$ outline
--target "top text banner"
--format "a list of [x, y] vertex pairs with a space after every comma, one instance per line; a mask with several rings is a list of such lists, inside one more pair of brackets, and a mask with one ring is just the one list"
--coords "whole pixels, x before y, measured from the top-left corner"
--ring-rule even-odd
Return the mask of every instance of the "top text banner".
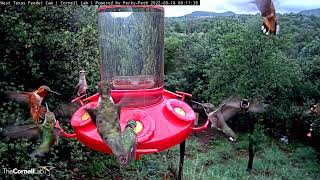
[[174, 5], [195, 6], [200, 5], [200, 0], [117, 0], [101, 1], [87, 0], [89, 1], [83, 0], [79, 1], [61, 1], [63, 0], [55, 1], [50, 0], [46, 1], [42, 1], [28, 0], [24, 1], [18, 0], [17, 1], [11, 0], [0, 0], [0, 6], [21, 5], [37, 5], [41, 6], [62, 5], [95, 5], [99, 6], [114, 5], [124, 5], [131, 6], [135, 5], [139, 6], [144, 5], [152, 6], [161, 5], [159, 6]]

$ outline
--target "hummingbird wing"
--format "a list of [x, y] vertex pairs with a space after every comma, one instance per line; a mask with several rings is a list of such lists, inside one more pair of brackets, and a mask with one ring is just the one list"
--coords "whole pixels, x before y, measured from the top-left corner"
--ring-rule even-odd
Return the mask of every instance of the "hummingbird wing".
[[225, 105], [225, 107], [224, 105], [218, 113], [217, 113], [219, 118], [223, 120], [224, 121], [226, 121], [230, 119], [236, 115], [241, 109], [240, 108], [236, 108]]
[[265, 17], [274, 12], [274, 6], [272, 0], [256, 0], [256, 3], [257, 7], [261, 13], [262, 16]]
[[250, 112], [261, 113], [265, 111], [265, 106], [264, 104], [259, 102], [255, 100], [253, 101], [251, 101], [249, 106], [249, 110]]
[[32, 92], [25, 92], [19, 93], [10, 91], [6, 91], [8, 92], [5, 92], [5, 94], [7, 98], [15, 100], [21, 102], [28, 103], [29, 105], [29, 101], [32, 94]]
[[310, 115], [312, 112], [310, 108], [309, 109], [303, 112], [301, 116], [302, 117]]
[[218, 107], [218, 109], [217, 107], [215, 111], [219, 111], [221, 108], [225, 107], [225, 106], [228, 102], [230, 107], [230, 102], [235, 101], [233, 100], [237, 98], [233, 96], [230, 96], [230, 97], [224, 100]]
[[67, 104], [63, 103], [62, 103], [58, 105], [53, 111], [56, 117], [60, 117], [60, 118], [62, 117], [70, 119], [80, 106], [78, 104], [72, 103]]
[[6, 128], [3, 132], [0, 132], [0, 137], [17, 138], [31, 138], [39, 136], [41, 132], [41, 129], [36, 125], [22, 125], [18, 126], [15, 126]]
[[242, 101], [243, 100], [238, 97], [234, 97], [232, 98], [228, 101], [226, 102], [224, 107], [227, 107], [240, 109], [240, 104]]
[[78, 83], [75, 87], [73, 93], [71, 94], [76, 94], [78, 92], [80, 85], [80, 83]]

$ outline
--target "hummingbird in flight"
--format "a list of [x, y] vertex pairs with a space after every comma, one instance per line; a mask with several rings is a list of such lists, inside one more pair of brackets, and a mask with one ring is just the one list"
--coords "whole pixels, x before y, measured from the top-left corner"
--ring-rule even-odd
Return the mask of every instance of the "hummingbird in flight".
[[40, 118], [43, 118], [46, 111], [46, 109], [45, 107], [41, 105], [44, 98], [45, 98], [50, 94], [48, 93], [53, 93], [59, 95], [61, 94], [51, 90], [48, 86], [42, 85], [44, 86], [40, 86], [36, 91], [30, 92], [23, 92], [19, 93], [15, 92], [6, 92], [7, 97], [14, 100], [27, 103], [30, 109], [30, 114], [33, 121], [36, 125], [39, 124]]
[[317, 104], [313, 104], [307, 111], [305, 111], [303, 115], [313, 114], [319, 116], [320, 116], [320, 103], [315, 103]]
[[[320, 103], [315, 103], [317, 104], [313, 104], [308, 110], [303, 113], [301, 117], [311, 115], [320, 116]], [[310, 124], [309, 133], [308, 131], [307, 137], [311, 138], [312, 137], [312, 133], [314, 130], [315, 128], [316, 130], [315, 122], [314, 122]]]
[[88, 87], [85, 75], [85, 69], [84, 71], [83, 69], [79, 71], [79, 81], [75, 88], [74, 94], [76, 94], [78, 96], [86, 95], [86, 91]]
[[263, 18], [263, 24], [261, 28], [262, 31], [267, 35], [271, 34], [275, 35], [279, 34], [280, 28], [280, 27], [277, 23], [276, 17], [276, 13], [274, 5], [275, 4], [271, 1], [273, 0], [255, 0], [257, 7], [261, 13], [261, 15]]
[[47, 105], [47, 108], [45, 114], [45, 118], [44, 122], [40, 125], [24, 125], [7, 128], [2, 132], [0, 134], [1, 137], [16, 138], [32, 138], [42, 136], [42, 141], [40, 145], [30, 156], [33, 157], [44, 157], [55, 144], [56, 146], [59, 137], [61, 133], [60, 129], [59, 129], [55, 127], [56, 121], [56, 119], [54, 113], [49, 110]]
[[129, 162], [127, 158], [128, 158], [124, 151], [124, 146], [123, 144], [121, 131], [119, 122], [120, 110], [119, 106], [114, 105], [111, 96], [111, 90], [113, 86], [112, 81], [111, 83], [106, 81], [102, 81], [98, 83], [99, 96], [100, 94], [98, 106], [95, 108], [86, 108], [86, 110], [90, 115], [92, 120], [95, 124], [98, 132], [102, 139], [111, 149], [113, 153], [117, 158], [120, 164], [126, 164], [126, 162]]
[[[258, 102], [259, 101], [250, 101], [246, 99], [242, 99], [231, 96], [221, 104], [220, 104], [218, 108], [212, 111], [212, 107], [214, 106], [209, 103], [203, 104], [206, 111], [208, 117], [213, 127], [223, 132], [228, 136], [231, 141], [235, 141], [237, 137], [233, 130], [224, 122], [235, 116], [238, 112], [242, 111], [243, 112], [254, 112], [259, 113], [264, 112], [264, 106], [263, 104]], [[204, 106], [207, 106], [210, 105], [210, 106], [211, 107], [207, 108]], [[207, 109], [211, 109], [211, 111], [207, 111]]]

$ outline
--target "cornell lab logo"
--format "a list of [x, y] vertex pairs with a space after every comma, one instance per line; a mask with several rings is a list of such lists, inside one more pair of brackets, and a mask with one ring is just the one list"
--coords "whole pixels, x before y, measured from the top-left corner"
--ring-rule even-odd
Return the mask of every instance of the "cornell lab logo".
[[26, 174], [39, 175], [43, 175], [50, 176], [52, 172], [51, 170], [55, 168], [56, 167], [50, 166], [38, 166], [38, 168], [25, 169], [21, 169], [15, 168], [13, 169], [3, 168], [3, 173], [6, 174], [13, 174], [11, 175], [20, 174]]

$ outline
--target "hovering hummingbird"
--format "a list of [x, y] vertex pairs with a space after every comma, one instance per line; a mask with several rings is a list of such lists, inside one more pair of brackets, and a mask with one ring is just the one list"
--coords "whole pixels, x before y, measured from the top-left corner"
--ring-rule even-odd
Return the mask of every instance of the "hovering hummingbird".
[[125, 128], [125, 129], [122, 134], [122, 143], [124, 147], [123, 152], [123, 157], [121, 157], [120, 162], [123, 165], [128, 165], [131, 161], [135, 159], [137, 143], [137, 136], [134, 130], [137, 124], [135, 120], [131, 119], [129, 119]]
[[86, 108], [86, 111], [90, 114], [91, 118], [95, 124], [98, 132], [104, 142], [109, 145], [113, 153], [117, 158], [120, 163], [124, 163], [128, 162], [127, 157], [124, 153], [124, 147], [122, 141], [121, 131], [119, 121], [119, 112], [120, 110], [118, 106], [114, 105], [112, 101], [111, 96], [112, 83], [106, 81], [102, 81], [98, 83], [98, 89], [100, 97], [99, 98], [99, 105], [95, 108]]
[[303, 115], [313, 114], [319, 116], [320, 116], [320, 103], [316, 103], [318, 104], [313, 104], [306, 112], [305, 111]]
[[257, 6], [264, 20], [261, 30], [267, 35], [269, 35], [269, 33], [276, 35], [279, 33], [280, 29], [279, 25], [277, 23], [276, 18], [276, 14], [274, 5], [272, 1], [273, 0], [255, 0]]
[[[246, 99], [242, 99], [231, 97], [230, 97], [221, 104], [218, 108], [213, 111], [208, 111], [206, 112], [210, 121], [211, 121], [212, 127], [213, 127], [223, 132], [227, 135], [228, 135], [231, 141], [235, 141], [237, 137], [233, 130], [227, 125], [225, 121], [235, 116], [236, 114], [237, 113], [241, 111], [246, 112], [255, 112], [259, 113], [264, 111], [264, 105], [256, 101], [250, 101]], [[214, 105], [210, 105], [211, 107]]]
[[61, 130], [55, 127], [56, 121], [56, 120], [55, 116], [53, 112], [49, 111], [48, 106], [45, 115], [45, 119], [42, 125], [23, 125], [15, 127], [8, 128], [3, 132], [1, 133], [1, 137], [16, 138], [30, 138], [37, 137], [41, 135], [42, 135], [42, 142], [38, 148], [33, 152], [32, 151], [31, 157], [44, 157], [46, 153], [48, 153], [51, 147], [53, 147], [56, 143], [57, 145], [58, 136], [60, 136]]
[[77, 96], [81, 96], [86, 94], [86, 91], [88, 87], [86, 80], [85, 73], [85, 69], [84, 71], [83, 69], [79, 71], [79, 81], [75, 88], [74, 94], [76, 93]]
[[40, 120], [40, 118], [43, 118], [46, 111], [45, 107], [41, 105], [44, 98], [45, 98], [50, 94], [48, 93], [53, 93], [59, 95], [61, 94], [51, 90], [48, 86], [40, 86], [36, 91], [30, 92], [23, 92], [19, 93], [13, 92], [6, 92], [6, 94], [8, 98], [23, 102], [28, 103], [30, 110], [30, 114], [35, 124], [38, 124]]
[[37, 150], [34, 151], [31, 155], [31, 157], [42, 157], [47, 153], [49, 152], [50, 148], [57, 144], [58, 142], [58, 137], [59, 137], [61, 133], [60, 129], [59, 129], [55, 127], [56, 123], [56, 119], [54, 113], [50, 111], [49, 110], [47, 105], [47, 110], [45, 114], [45, 119], [43, 123], [40, 128], [41, 128], [42, 136], [42, 142]]

